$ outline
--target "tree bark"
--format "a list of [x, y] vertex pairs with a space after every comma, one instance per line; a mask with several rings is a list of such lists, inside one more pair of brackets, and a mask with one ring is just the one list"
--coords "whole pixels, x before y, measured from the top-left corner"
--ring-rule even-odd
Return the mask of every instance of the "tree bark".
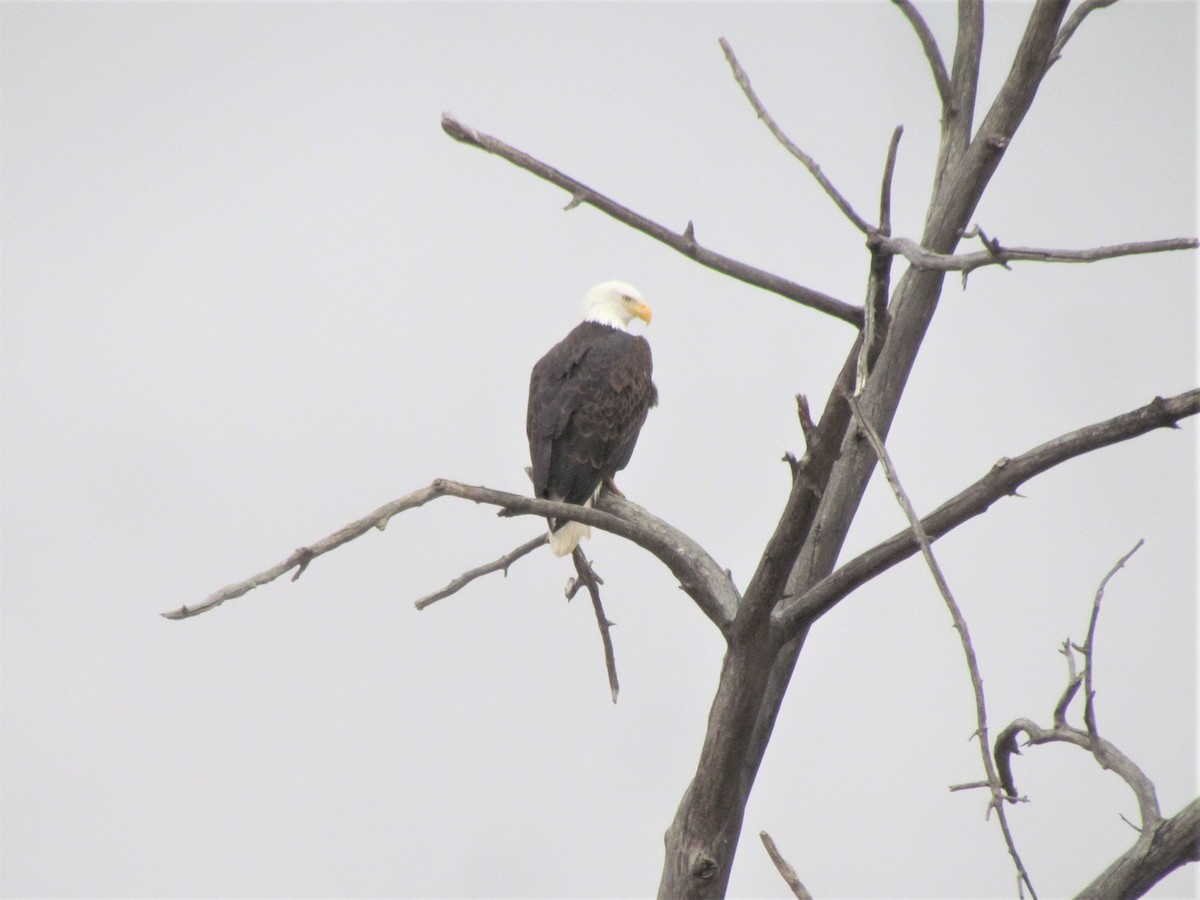
[[1105, 900], [1116, 897], [1138, 897], [1143, 895], [1161, 879], [1182, 865], [1200, 860], [1200, 796], [1173, 817], [1162, 821], [1142, 834], [1134, 845], [1114, 862], [1077, 896], [1085, 900]]

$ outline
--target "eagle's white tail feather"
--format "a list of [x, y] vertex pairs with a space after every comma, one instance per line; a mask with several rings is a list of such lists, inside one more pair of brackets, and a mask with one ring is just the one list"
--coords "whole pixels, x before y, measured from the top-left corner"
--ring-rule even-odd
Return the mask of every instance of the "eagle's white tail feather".
[[568, 555], [572, 552], [582, 539], [590, 537], [591, 530], [589, 525], [575, 521], [569, 521], [556, 531], [550, 531], [549, 536], [550, 548], [555, 555], [560, 557]]
[[[590, 539], [591, 529], [589, 525], [576, 521], [567, 521], [556, 531], [552, 529], [549, 532], [549, 544], [552, 551], [555, 555], [560, 557], [568, 555], [572, 552], [582, 539]], [[586, 507], [592, 507], [593, 503], [600, 493], [601, 486], [598, 486], [591, 496], [582, 504]], [[561, 499], [557, 497], [552, 499]]]

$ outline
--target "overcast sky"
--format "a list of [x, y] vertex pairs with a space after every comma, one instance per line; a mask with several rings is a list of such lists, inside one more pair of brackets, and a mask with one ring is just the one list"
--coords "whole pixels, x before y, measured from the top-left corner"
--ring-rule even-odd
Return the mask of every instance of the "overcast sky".
[[[530, 366], [576, 322], [585, 290], [612, 277], [634, 283], [655, 309], [651, 339], [661, 400], [620, 483], [628, 496], [692, 535], [744, 586], [788, 492], [783, 452], [803, 450], [792, 396], [804, 391], [818, 412], [854, 333], [845, 325], [702, 268], [589, 208], [561, 211], [569, 197], [506, 163], [448, 139], [438, 125], [446, 109], [676, 230], [692, 220], [700, 243], [857, 304], [867, 276], [863, 239], [759, 123], [733, 81], [716, 40], [727, 36], [772, 114], [866, 216], [874, 210], [889, 133], [903, 123], [893, 207], [897, 233], [918, 237], [936, 151], [939, 103], [919, 42], [894, 7], [874, 4], [2, 5], [3, 384], [0, 889], [12, 896], [645, 896], [657, 889], [664, 831], [695, 768], [724, 644], [656, 560], [605, 533], [585, 545], [603, 579], [623, 693], [612, 706], [591, 607], [562, 599], [571, 564], [542, 551], [420, 613], [411, 602], [539, 533], [540, 523], [445, 498], [318, 560], [296, 584], [283, 579], [189, 622], [157, 615], [248, 576], [438, 475], [526, 493], [524, 414]], [[755, 836], [767, 829], [817, 897], [1015, 896], [1013, 869], [981, 794], [946, 789], [980, 777], [973, 704], [960, 647], [927, 571], [913, 559], [847, 599], [812, 631], [748, 809], [731, 895], [788, 895]], [[1155, 780], [1166, 815], [1196, 796], [1196, 422], [1055, 468], [935, 546], [975, 637], [993, 731], [1021, 715], [1046, 724], [1067, 677], [1060, 642], [1083, 639], [1099, 579], [1141, 537], [1147, 544], [1109, 585], [1097, 638], [1098, 725]], [[888, 443], [915, 505], [925, 512], [983, 474], [1000, 457], [1196, 385], [1196, 257], [1181, 253], [1074, 266], [1019, 264], [950, 280]], [[1005, 243], [1070, 248], [1196, 234], [1196, 5], [1128, 1], [1090, 15], [1053, 70], [978, 211], [977, 222]], [[1014, 767], [1025, 803], [1009, 819], [1035, 885], [1046, 898], [1077, 891], [1134, 841], [1132, 793], [1075, 747], [1030, 747]], [[982, 105], [1006, 73], [1028, 7], [988, 7]], [[853, 554], [904, 526], [886, 485], [874, 479], [846, 549]], [[948, 59], [953, 47], [953, 6], [921, 4]], [[1193, 896], [1197, 878], [1187, 870], [1162, 883], [1154, 896]]]

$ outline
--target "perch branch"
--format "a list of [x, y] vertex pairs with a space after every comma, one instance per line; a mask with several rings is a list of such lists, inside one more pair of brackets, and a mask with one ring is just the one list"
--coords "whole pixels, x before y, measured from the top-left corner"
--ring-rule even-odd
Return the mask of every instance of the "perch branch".
[[701, 264], [728, 276], [787, 298], [856, 326], [861, 325], [862, 311], [850, 304], [703, 247], [696, 242], [693, 228], [689, 226], [683, 234], [678, 234], [603, 195], [573, 178], [496, 138], [466, 126], [448, 113], [442, 115], [442, 129], [453, 139], [493, 154], [567, 191], [573, 197], [567, 208], [586, 204], [670, 247]]
[[769, 856], [779, 873], [798, 900], [813, 900], [811, 893], [807, 890], [798, 877], [794, 869], [781, 854], [771, 836], [765, 831], [761, 831], [759, 836]]
[[601, 601], [599, 590], [600, 581], [580, 547], [576, 546], [572, 552], [572, 558], [577, 574], [577, 579], [567, 588], [568, 598], [573, 595], [580, 585], [586, 587], [591, 599], [602, 641], [612, 702], [617, 704], [619, 688], [615, 662], [615, 655], [610, 632], [613, 623], [606, 617]]
[[[1149, 404], [1105, 421], [1089, 425], [1053, 439], [1015, 458], [1003, 458], [983, 477], [947, 501], [920, 521], [929, 538], [935, 540], [959, 525], [984, 512], [996, 501], [1015, 492], [1025, 481], [1074, 457], [1165, 427], [1177, 427], [1178, 420], [1200, 413], [1200, 388], [1169, 398], [1156, 398]], [[906, 528], [849, 561], [803, 593], [786, 598], [773, 614], [773, 618], [785, 631], [785, 636], [793, 636], [862, 584], [917, 552], [919, 546], [910, 528]]]
[[806, 153], [787, 136], [766, 109], [751, 86], [748, 76], [739, 63], [728, 41], [722, 37], [719, 42], [733, 73], [735, 79], [756, 113], [779, 143], [806, 168], [847, 219], [864, 234], [870, 234], [874, 229], [853, 208], [827, 177], [813, 158]]
[[950, 101], [951, 90], [949, 74], [933, 34], [924, 19], [909, 0], [893, 0], [894, 4], [899, 8], [914, 29], [929, 63], [942, 106], [946, 106]]
[[542, 546], [548, 543], [548, 534], [544, 532], [535, 538], [523, 544], [496, 560], [465, 572], [453, 580], [440, 590], [415, 601], [416, 609], [421, 610], [457, 592], [470, 583], [478, 578], [496, 571], [502, 571], [506, 576], [509, 567], [516, 561]]
[[909, 521], [912, 532], [918, 542], [925, 561], [959, 634], [974, 695], [977, 717], [977, 732], [983, 766], [992, 796], [991, 805], [995, 810], [1007, 848], [1016, 868], [1019, 881], [1028, 886], [1031, 895], [1036, 899], [1036, 892], [1017, 850], [1007, 820], [1003, 804], [1004, 791], [992, 759], [982, 678], [966, 621], [934, 556], [929, 537], [926, 533], [908, 495], [903, 488], [894, 465], [881, 439], [863, 414], [857, 398], [851, 397], [848, 401], [853, 415], [859, 427], [867, 438], [878, 459], [897, 501]]
[[530, 515], [577, 520], [632, 541], [660, 559], [679, 580], [682, 587], [712, 621], [724, 632], [733, 619], [740, 597], [727, 573], [692, 539], [636, 504], [607, 492], [603, 492], [594, 508], [543, 500], [439, 478], [428, 486], [390, 503], [313, 544], [298, 550], [282, 563], [250, 578], [217, 591], [200, 603], [163, 613], [169, 619], [187, 618], [214, 608], [222, 603], [276, 579], [291, 569], [360, 536], [373, 527], [383, 529], [391, 517], [440, 497], [450, 496], [499, 507], [502, 515]]

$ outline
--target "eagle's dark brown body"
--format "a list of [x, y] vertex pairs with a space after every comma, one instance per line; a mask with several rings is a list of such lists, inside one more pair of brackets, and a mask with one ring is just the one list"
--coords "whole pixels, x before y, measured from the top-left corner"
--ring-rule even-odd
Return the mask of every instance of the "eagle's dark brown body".
[[[535, 497], [583, 504], [591, 499], [602, 482], [627, 466], [648, 411], [657, 402], [657, 390], [652, 381], [652, 360], [649, 344], [644, 338], [605, 324], [584, 320], [536, 364], [531, 375], [526, 427], [532, 463], [531, 474]], [[560, 526], [551, 521], [552, 533]]]

